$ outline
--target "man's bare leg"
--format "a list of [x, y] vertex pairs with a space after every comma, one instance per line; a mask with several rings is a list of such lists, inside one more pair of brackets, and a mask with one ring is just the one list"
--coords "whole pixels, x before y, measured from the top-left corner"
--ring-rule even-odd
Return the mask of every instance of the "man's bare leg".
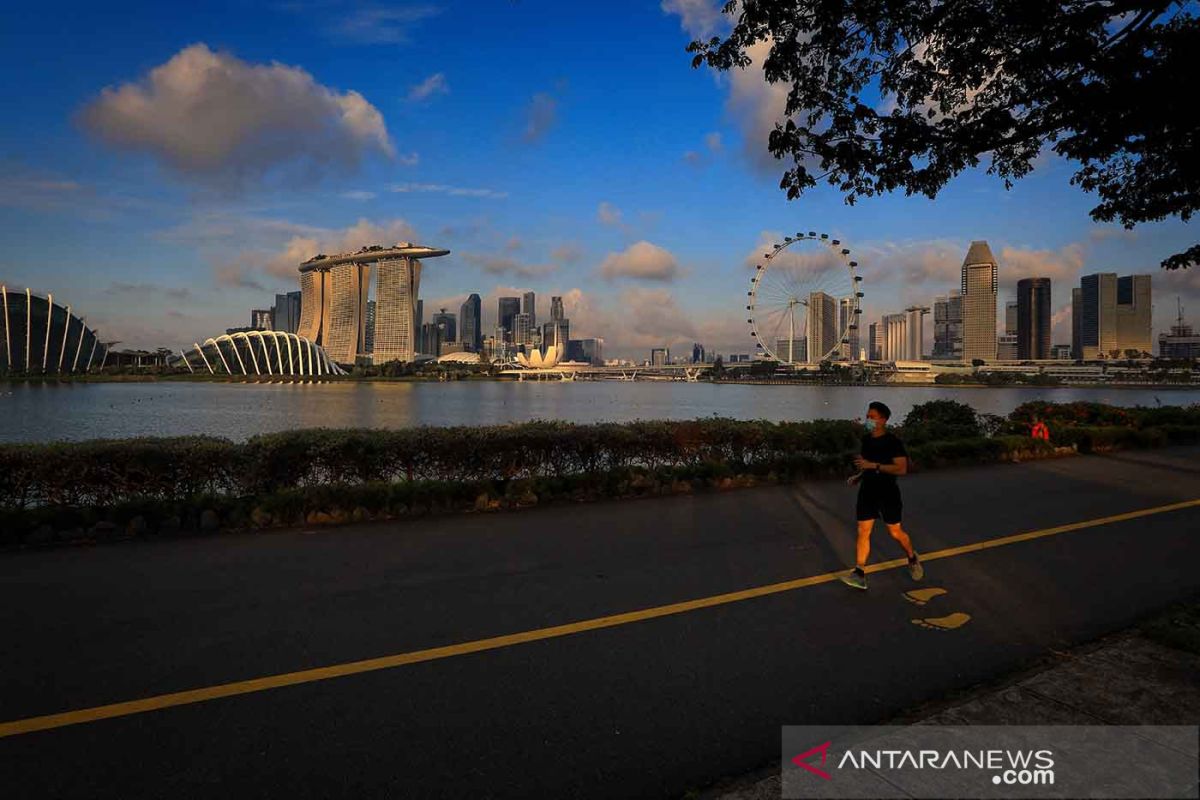
[[874, 520], [858, 520], [857, 527], [856, 566], [860, 569], [864, 570], [870, 553], [870, 538], [873, 530]]
[[911, 558], [915, 554], [910, 539], [907, 533], [903, 530], [901, 522], [893, 524], [885, 524], [889, 533], [901, 546], [904, 550], [907, 556]]

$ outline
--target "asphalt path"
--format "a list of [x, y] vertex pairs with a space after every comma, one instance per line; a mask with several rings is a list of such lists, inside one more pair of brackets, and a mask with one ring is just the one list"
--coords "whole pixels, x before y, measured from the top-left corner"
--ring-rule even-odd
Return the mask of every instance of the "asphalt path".
[[[915, 474], [904, 479], [906, 525], [919, 551], [945, 556], [929, 561], [924, 586], [946, 589], [920, 608], [901, 597], [915, 585], [901, 568], [872, 573], [870, 591], [859, 594], [831, 578], [853, 560], [853, 490], [835, 482], [343, 527], [11, 553], [0, 556], [0, 734], [15, 721], [526, 632], [814, 576], [821, 579], [763, 596], [552, 635], [337, 677], [227, 696], [88, 722], [84, 713], [48, 729], [0, 735], [0, 792], [3, 797], [672, 797], [777, 760], [782, 724], [872, 723], [1027, 664], [1046, 653], [1106, 634], [1200, 590], [1200, 505], [1161, 510], [1200, 497], [1200, 447], [1171, 449]], [[895, 559], [901, 552], [879, 526], [873, 562]], [[1049, 535], [984, 549], [964, 548], [1031, 530]], [[1057, 532], [1061, 526], [1143, 510], [1153, 513]], [[952, 630], [912, 622], [947, 618], [969, 620]]]

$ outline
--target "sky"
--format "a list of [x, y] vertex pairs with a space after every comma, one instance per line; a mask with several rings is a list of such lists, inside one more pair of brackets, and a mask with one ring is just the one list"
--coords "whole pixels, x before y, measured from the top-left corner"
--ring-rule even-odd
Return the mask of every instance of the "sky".
[[956, 288], [963, 257], [971, 240], [986, 239], [1000, 262], [1000, 315], [1020, 276], [1053, 279], [1054, 342], [1070, 341], [1070, 290], [1086, 272], [1153, 273], [1156, 334], [1175, 319], [1177, 294], [1200, 324], [1200, 270], [1163, 273], [1158, 261], [1194, 242], [1196, 231], [1178, 220], [1124, 229], [1093, 224], [1086, 213], [1097, 201], [1070, 185], [1071, 165], [1048, 153], [1013, 191], [980, 170], [956, 177], [935, 200], [898, 194], [845, 204], [840, 193], [824, 185], [791, 202], [777, 186], [784, 167], [766, 152], [767, 135], [781, 115], [786, 90], [766, 83], [757, 64], [730, 76], [692, 68], [686, 44], [722, 29], [717, 0], [585, 3], [502, 0], [365, 3], [346, 0], [297, 0], [277, 3], [37, 3], [9, 9], [0, 34], [0, 104], [0, 284], [52, 294], [121, 347], [183, 347], [248, 322], [250, 309], [271, 306], [274, 293], [299, 289], [297, 264], [313, 255], [405, 240], [453, 251], [426, 263], [421, 288], [426, 310], [457, 307], [471, 291], [483, 296], [485, 330], [495, 322], [497, 297], [532, 290], [546, 319], [551, 295], [563, 295], [573, 337], [604, 337], [608, 356], [644, 358], [657, 345], [690, 351], [692, 341], [724, 354], [754, 352], [745, 310], [747, 286], [766, 244], [798, 231], [827, 231], [851, 248], [863, 279], [865, 323]]

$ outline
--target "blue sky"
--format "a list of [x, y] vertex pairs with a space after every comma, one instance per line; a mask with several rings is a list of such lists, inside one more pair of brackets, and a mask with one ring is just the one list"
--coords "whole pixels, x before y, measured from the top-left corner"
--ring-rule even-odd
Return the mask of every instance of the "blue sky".
[[453, 250], [452, 256], [428, 262], [422, 291], [427, 306], [456, 308], [468, 291], [485, 296], [485, 323], [495, 316], [495, 297], [519, 288], [536, 290], [545, 315], [551, 294], [565, 295], [574, 334], [604, 336], [611, 354], [644, 356], [650, 346], [703, 342], [722, 352], [751, 352], [744, 310], [748, 258], [776, 233], [816, 229], [840, 236], [856, 251], [865, 277], [867, 321], [952, 288], [969, 240], [987, 239], [1001, 262], [1002, 303], [1018, 277], [1047, 274], [1055, 281], [1056, 341], [1067, 341], [1069, 290], [1082, 272], [1154, 272], [1157, 326], [1174, 317], [1174, 294], [1200, 301], [1200, 275], [1163, 275], [1157, 261], [1194, 240], [1194, 232], [1178, 221], [1142, 227], [1131, 233], [1092, 224], [1086, 215], [1094, 200], [1069, 186], [1070, 166], [1049, 156], [1012, 192], [980, 172], [960, 176], [935, 201], [893, 195], [846, 206], [838, 193], [823, 186], [790, 203], [777, 188], [780, 169], [765, 152], [765, 138], [780, 98], [753, 69], [732, 78], [692, 69], [685, 45], [715, 24], [715, 2], [692, 0], [590, 4], [520, 1], [373, 4], [319, 0], [272, 4], [41, 4], [9, 10], [0, 37], [1, 101], [9, 111], [0, 124], [0, 282], [54, 294], [126, 346], [182, 346], [248, 320], [249, 308], [269, 305], [272, 293], [298, 287], [294, 265], [318, 251], [404, 239]]

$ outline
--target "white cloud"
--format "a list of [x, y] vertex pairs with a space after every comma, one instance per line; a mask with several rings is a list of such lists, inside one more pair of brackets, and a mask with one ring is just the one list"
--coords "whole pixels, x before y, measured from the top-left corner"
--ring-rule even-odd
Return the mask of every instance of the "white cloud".
[[307, 175], [353, 167], [368, 153], [395, 154], [382, 114], [357, 91], [339, 92], [316, 82], [306, 70], [277, 63], [253, 64], [226, 53], [214, 52], [201, 42], [184, 49], [137, 81], [106, 88], [80, 112], [80, 120], [87, 131], [112, 146], [147, 153], [186, 177], [222, 183], [241, 183], [277, 168], [291, 167]]
[[714, 153], [719, 152], [723, 149], [723, 143], [721, 134], [718, 132], [710, 132], [704, 136], [705, 145], [709, 151]]
[[681, 274], [680, 266], [675, 256], [666, 249], [643, 240], [630, 245], [627, 249], [619, 253], [608, 253], [600, 267], [600, 273], [605, 279], [612, 280], [623, 277], [645, 280], [666, 282], [673, 280]]
[[545, 92], [539, 92], [534, 95], [526, 111], [526, 123], [522, 138], [527, 143], [534, 143], [540, 141], [557, 121], [558, 111], [558, 100], [552, 95]]
[[721, 3], [710, 0], [662, 0], [660, 7], [665, 14], [677, 14], [680, 18], [681, 26], [690, 36], [702, 39], [706, 39], [717, 33], [727, 26], [728, 21], [721, 13]]
[[354, 190], [341, 193], [339, 196], [345, 199], [360, 201], [366, 201], [374, 199], [377, 195], [375, 192], [362, 190]]
[[599, 205], [597, 211], [597, 219], [602, 224], [610, 226], [619, 226], [622, 221], [622, 213], [620, 209], [606, 201], [602, 201]]
[[429, 76], [420, 83], [412, 87], [408, 94], [408, 99], [413, 102], [422, 102], [435, 95], [449, 93], [449, 85], [443, 73], [439, 72]]
[[441, 13], [439, 8], [429, 5], [409, 6], [368, 6], [355, 9], [334, 23], [330, 31], [334, 38], [358, 44], [401, 44], [411, 41], [411, 29], [415, 23]]
[[726, 104], [727, 114], [741, 130], [743, 154], [753, 166], [764, 172], [778, 172], [781, 164], [768, 150], [769, 136], [776, 124], [784, 120], [789, 89], [786, 83], [768, 83], [764, 75], [763, 64], [772, 46], [772, 41], [761, 41], [748, 48], [746, 52], [751, 62], [745, 69], [732, 69], [729, 74], [729, 93]]
[[439, 193], [454, 196], [460, 196], [496, 199], [502, 199], [508, 197], [508, 191], [498, 191], [486, 188], [476, 188], [460, 187], [442, 184], [437, 184], [406, 182], [389, 187], [390, 191], [398, 193]]
[[552, 263], [540, 264], [528, 264], [507, 256], [497, 256], [474, 253], [464, 253], [463, 258], [470, 263], [479, 267], [484, 273], [494, 275], [510, 274], [520, 277], [535, 277], [547, 275], [557, 269], [557, 265]]
[[557, 262], [566, 263], [576, 263], [582, 256], [582, 250], [578, 245], [572, 242], [566, 242], [554, 248], [551, 252], [551, 258]]

